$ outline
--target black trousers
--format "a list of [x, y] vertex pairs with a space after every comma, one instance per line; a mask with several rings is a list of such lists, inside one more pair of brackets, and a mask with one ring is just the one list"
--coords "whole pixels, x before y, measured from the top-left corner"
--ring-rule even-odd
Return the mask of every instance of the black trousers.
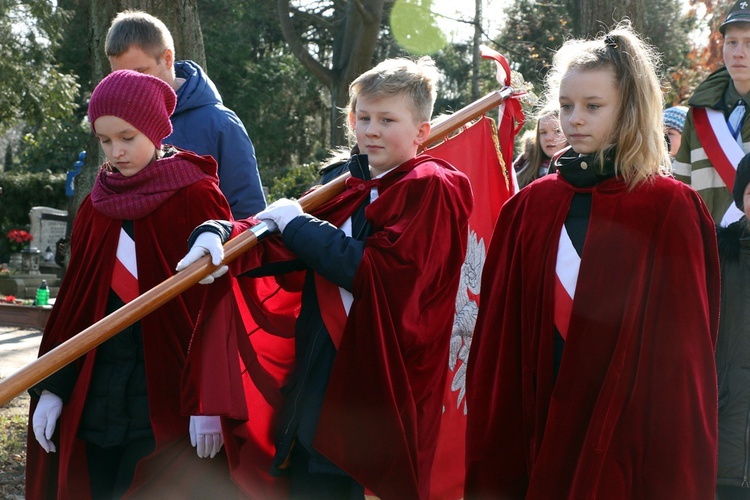
[[92, 496], [94, 500], [119, 499], [128, 490], [132, 482], [136, 465], [139, 461], [153, 451], [155, 444], [153, 437], [129, 443], [123, 446], [103, 448], [87, 442], [87, 458]]
[[364, 496], [364, 488], [351, 477], [347, 475], [324, 473], [310, 472], [310, 456], [306, 449], [300, 443], [296, 443], [291, 452], [290, 485], [290, 499], [295, 500], [317, 500], [321, 499], [334, 500], [362, 500]]

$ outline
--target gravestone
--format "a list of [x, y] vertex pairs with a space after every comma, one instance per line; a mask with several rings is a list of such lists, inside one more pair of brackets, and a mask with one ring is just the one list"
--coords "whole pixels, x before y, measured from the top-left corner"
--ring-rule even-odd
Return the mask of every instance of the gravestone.
[[67, 211], [46, 207], [33, 207], [30, 211], [31, 234], [34, 236], [30, 246], [38, 248], [41, 252], [40, 268], [44, 274], [45, 269], [50, 272], [60, 268], [55, 262], [54, 257], [56, 244], [58, 240], [65, 237], [67, 224]]

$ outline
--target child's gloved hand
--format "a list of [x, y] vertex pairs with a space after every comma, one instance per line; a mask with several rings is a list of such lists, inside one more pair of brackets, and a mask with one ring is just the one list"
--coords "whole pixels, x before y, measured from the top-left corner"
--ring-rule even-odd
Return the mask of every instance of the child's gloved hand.
[[295, 200], [283, 198], [274, 202], [265, 209], [254, 216], [265, 222], [271, 231], [278, 229], [282, 234], [286, 226], [291, 220], [304, 213], [299, 203]]
[[197, 448], [197, 453], [200, 458], [213, 457], [221, 450], [224, 442], [221, 427], [220, 416], [191, 416], [189, 431], [192, 446]]
[[32, 418], [32, 426], [34, 433], [36, 439], [46, 452], [56, 452], [56, 448], [54, 444], [51, 440], [55, 430], [57, 421], [61, 413], [63, 405], [62, 399], [58, 396], [44, 389], [41, 395], [38, 403]]
[[[201, 233], [196, 239], [195, 242], [188, 252], [178, 263], [176, 267], [176, 271], [180, 271], [186, 268], [207, 254], [211, 255], [213, 264], [217, 265], [221, 263], [224, 257], [224, 251], [221, 239], [218, 235], [209, 231]], [[215, 279], [225, 275], [229, 267], [225, 265], [220, 267], [200, 281], [201, 284], [209, 284], [213, 283]]]

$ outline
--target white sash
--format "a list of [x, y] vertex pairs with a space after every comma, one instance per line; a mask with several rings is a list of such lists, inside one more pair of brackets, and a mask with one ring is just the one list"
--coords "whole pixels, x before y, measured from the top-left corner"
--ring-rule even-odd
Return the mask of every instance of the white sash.
[[112, 288], [125, 304], [137, 298], [139, 293], [135, 242], [125, 230], [121, 228], [116, 252], [116, 256], [112, 273]]
[[554, 311], [555, 325], [563, 338], [566, 340], [572, 314], [573, 302], [581, 260], [570, 238], [564, 224], [561, 231], [556, 264], [556, 269], [555, 298]]
[[[726, 176], [721, 174], [720, 167], [729, 168], [730, 165], [736, 173], [738, 164], [745, 154], [742, 148], [732, 135], [726, 120], [722, 111], [709, 108], [704, 108], [710, 128], [721, 151], [715, 151], [705, 143], [704, 150], [709, 160], [720, 175], [723, 181]], [[738, 220], [743, 214], [732, 201], [727, 209], [721, 220], [721, 226], [726, 226]], [[731, 194], [734, 186], [728, 185], [725, 180], [725, 185]], [[725, 158], [716, 157], [722, 154]], [[697, 110], [693, 110], [695, 115]]]

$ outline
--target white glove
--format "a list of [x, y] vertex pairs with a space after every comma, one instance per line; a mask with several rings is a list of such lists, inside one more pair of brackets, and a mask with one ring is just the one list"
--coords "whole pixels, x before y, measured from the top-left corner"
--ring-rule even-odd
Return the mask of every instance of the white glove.
[[213, 458], [222, 448], [224, 441], [221, 426], [221, 420], [219, 416], [191, 416], [190, 421], [189, 432], [192, 446], [197, 448], [197, 454], [200, 458], [204, 458], [208, 457]]
[[265, 209], [254, 216], [265, 222], [271, 231], [278, 229], [282, 234], [286, 226], [291, 220], [304, 213], [299, 203], [295, 200], [283, 198], [274, 202]]
[[58, 396], [46, 390], [43, 390], [32, 418], [32, 425], [35, 437], [46, 453], [52, 452], [56, 452], [56, 448], [54, 444], [51, 440], [55, 430], [57, 421], [61, 413], [63, 405], [62, 399]]
[[[196, 239], [189, 251], [178, 263], [176, 267], [176, 271], [180, 271], [186, 268], [207, 254], [210, 254], [213, 265], [219, 265], [222, 261], [224, 257], [224, 251], [221, 239], [216, 233], [207, 231], [200, 234]], [[209, 284], [213, 283], [215, 279], [220, 277], [227, 273], [229, 267], [225, 265], [219, 268], [198, 282], [202, 284]]]

